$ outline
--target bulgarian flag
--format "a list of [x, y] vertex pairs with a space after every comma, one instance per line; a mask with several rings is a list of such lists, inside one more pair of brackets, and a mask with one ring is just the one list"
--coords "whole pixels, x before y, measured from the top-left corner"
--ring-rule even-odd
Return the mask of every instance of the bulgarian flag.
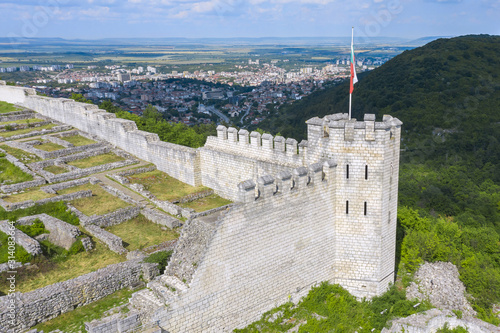
[[353, 44], [353, 35], [352, 33], [351, 49], [350, 68], [350, 94], [353, 94], [354, 84], [358, 82], [358, 81], [355, 69], [355, 58]]

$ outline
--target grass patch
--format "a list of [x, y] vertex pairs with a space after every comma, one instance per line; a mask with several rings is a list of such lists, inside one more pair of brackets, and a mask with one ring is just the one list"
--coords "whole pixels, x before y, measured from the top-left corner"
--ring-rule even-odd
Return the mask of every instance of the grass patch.
[[212, 195], [192, 201], [187, 203], [179, 204], [181, 207], [194, 209], [197, 212], [201, 212], [226, 205], [232, 203], [232, 201], [222, 198], [216, 194], [212, 194]]
[[105, 154], [98, 155], [96, 156], [92, 156], [85, 158], [69, 162], [66, 164], [71, 165], [82, 169], [96, 166], [125, 160], [124, 158], [116, 155], [112, 153], [107, 153]]
[[0, 101], [0, 113], [6, 113], [18, 111], [21, 111], [21, 109], [13, 105], [13, 104], [2, 101]]
[[57, 125], [51, 124], [46, 124], [48, 125], [41, 126], [34, 128], [28, 128], [19, 130], [4, 132], [0, 132], [0, 136], [6, 138], [8, 138], [16, 135], [20, 135], [36, 131], [40, 131], [44, 129], [50, 129], [56, 126]]
[[45, 332], [49, 332], [58, 329], [66, 333], [75, 333], [84, 332], [85, 330], [84, 322], [89, 322], [95, 319], [100, 319], [103, 315], [103, 313], [113, 308], [127, 303], [132, 294], [139, 290], [129, 290], [125, 288], [92, 303], [78, 308], [72, 311], [63, 314], [49, 321], [37, 325], [35, 328], [39, 330], [43, 330]]
[[69, 210], [64, 202], [60, 201], [58, 202], [53, 202], [42, 205], [33, 206], [25, 209], [21, 209], [9, 212], [5, 211], [1, 206], [0, 209], [0, 220], [14, 220], [22, 217], [35, 215], [45, 213], [73, 225], [79, 225], [79, 219], [74, 213]]
[[96, 143], [98, 142], [87, 138], [80, 135], [73, 135], [75, 136], [71, 136], [62, 138], [61, 139], [66, 141], [74, 145], [75, 147], [87, 145]]
[[320, 286], [313, 287], [308, 294], [296, 306], [292, 301], [263, 314], [260, 320], [242, 329], [237, 329], [233, 332], [285, 332], [300, 324], [299, 332], [379, 332], [384, 328], [388, 321], [396, 317], [404, 317], [433, 308], [429, 302], [422, 302], [417, 306], [418, 300], [406, 301], [406, 294], [404, 289], [399, 289], [394, 285], [384, 294], [374, 298], [370, 301], [364, 299], [359, 301], [339, 285], [332, 285], [323, 281]]
[[4, 150], [9, 154], [24, 162], [24, 163], [28, 163], [37, 162], [42, 160], [43, 159], [34, 154], [32, 154], [21, 149], [14, 148], [4, 144], [0, 146], [0, 148]]
[[55, 151], [66, 148], [62, 146], [51, 142], [50, 141], [48, 142], [44, 142], [44, 143], [40, 145], [36, 145], [34, 148], [49, 152], [54, 151]]
[[47, 167], [46, 167], [42, 170], [55, 174], [61, 174], [67, 172], [66, 168], [60, 166], [52, 165]]
[[48, 234], [49, 232], [50, 231], [46, 230], [44, 224], [38, 219], [32, 222], [34, 223], [30, 225], [16, 225], [16, 228], [20, 230], [26, 234], [31, 237], [35, 237], [42, 234]]
[[66, 194], [84, 190], [92, 190], [92, 196], [90, 197], [82, 198], [71, 201], [72, 205], [86, 215], [90, 216], [93, 215], [101, 215], [109, 213], [119, 209], [129, 207], [130, 204], [110, 194], [104, 190], [98, 185], [86, 184], [58, 191], [58, 194]]
[[172, 201], [181, 198], [190, 194], [206, 190], [207, 188], [202, 186], [196, 187], [191, 186], [169, 176], [166, 173], [156, 170], [155, 171], [133, 175], [127, 177], [131, 183], [138, 183], [144, 185], [145, 189], [154, 194], [159, 200], [166, 201]]
[[16, 202], [20, 202], [24, 201], [31, 200], [35, 201], [56, 196], [53, 194], [47, 193], [39, 189], [34, 189], [36, 190], [25, 191], [27, 192], [7, 196], [2, 198], [4, 201], [12, 203]]
[[137, 217], [117, 225], [106, 228], [106, 230], [120, 237], [125, 242], [124, 247], [130, 251], [141, 249], [167, 241], [175, 239], [179, 237], [178, 232], [167, 228], [167, 230], [162, 230], [162, 226], [154, 223], [145, 218], [142, 214]]
[[0, 183], [5, 184], [14, 184], [33, 180], [33, 176], [29, 174], [24, 172], [18, 167], [13, 164], [4, 158], [0, 158]]
[[46, 120], [35, 118], [30, 118], [32, 119], [13, 120], [15, 121], [0, 122], [0, 125], [17, 124], [31, 124], [45, 121]]
[[[62, 259], [56, 256], [50, 259], [43, 257], [35, 259], [30, 266], [19, 268], [16, 278], [17, 287], [16, 291], [27, 292], [59, 282], [65, 281], [92, 272], [109, 265], [127, 260], [125, 258], [111, 251], [103, 244], [97, 242], [95, 249], [89, 252], [81, 252], [73, 255], [65, 256]], [[5, 278], [7, 273], [2, 273], [0, 276], [0, 292], [7, 293], [9, 287]]]
[[[9, 258], [8, 247], [8, 235], [0, 231], [0, 263], [4, 263], [8, 262]], [[15, 260], [24, 263], [29, 262], [32, 258], [30, 254], [22, 247], [16, 244], [15, 247]], [[0, 287], [0, 296], [7, 294], [9, 288], [6, 284], [5, 287]], [[7, 283], [6, 277], [8, 276], [4, 273], [6, 278], [2, 277], [1, 283]]]

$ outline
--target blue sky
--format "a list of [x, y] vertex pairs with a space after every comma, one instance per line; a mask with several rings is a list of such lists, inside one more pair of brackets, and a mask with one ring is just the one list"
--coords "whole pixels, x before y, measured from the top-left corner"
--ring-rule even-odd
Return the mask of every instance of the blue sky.
[[193, 38], [216, 37], [283, 37], [350, 36], [350, 26], [355, 26], [357, 36], [417, 38], [427, 36], [452, 36], [483, 33], [500, 35], [500, 0], [245, 0], [55, 0], [1, 0], [0, 5], [0, 36], [51, 37], [94, 39], [114, 37], [188, 37]]

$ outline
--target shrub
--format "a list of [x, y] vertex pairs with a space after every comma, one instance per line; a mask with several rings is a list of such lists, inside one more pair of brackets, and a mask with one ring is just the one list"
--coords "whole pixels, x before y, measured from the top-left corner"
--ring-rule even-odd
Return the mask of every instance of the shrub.
[[49, 231], [45, 229], [44, 223], [37, 219], [32, 225], [16, 225], [16, 228], [20, 230], [26, 234], [31, 237], [35, 237], [39, 235], [49, 233]]
[[453, 329], [450, 329], [447, 322], [445, 325], [441, 328], [436, 331], [436, 333], [465, 333], [469, 332], [467, 329], [461, 326], [458, 326]]
[[158, 267], [161, 273], [161, 271], [163, 271], [168, 263], [173, 252], [172, 250], [168, 251], [162, 251], [154, 253], [149, 256], [143, 260], [144, 262], [149, 263], [159, 263]]
[[80, 239], [73, 243], [72, 245], [68, 251], [68, 254], [71, 255], [79, 253], [84, 251], [85, 250], [83, 245]]

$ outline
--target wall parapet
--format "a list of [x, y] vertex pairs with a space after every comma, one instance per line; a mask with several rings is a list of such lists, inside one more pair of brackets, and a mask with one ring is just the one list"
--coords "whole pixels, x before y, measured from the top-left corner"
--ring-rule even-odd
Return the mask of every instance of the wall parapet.
[[[378, 131], [385, 131], [401, 127], [402, 123], [400, 120], [389, 115], [384, 115], [382, 122], [376, 122], [375, 114], [365, 114], [363, 121], [358, 121], [355, 119], [349, 119], [348, 114], [346, 113], [338, 113], [336, 114], [328, 115], [322, 118], [314, 117], [306, 121], [308, 128], [308, 140], [316, 142], [320, 138], [330, 137], [334, 140], [354, 141], [355, 137], [363, 138], [366, 141], [375, 141], [380, 139], [375, 132]], [[343, 134], [343, 138], [331, 134], [339, 132], [340, 130]], [[361, 131], [361, 133], [357, 134], [356, 133]]]
[[[80, 103], [70, 99], [37, 96], [35, 89], [0, 85], [0, 100], [23, 106], [51, 118], [74, 127], [109, 142], [113, 145], [127, 151], [141, 159], [156, 165], [158, 170], [165, 172], [169, 175], [193, 186], [201, 185], [200, 168], [197, 150], [192, 148], [160, 141], [158, 135], [138, 130], [134, 121], [116, 118], [116, 115], [100, 109], [95, 105]], [[45, 131], [37, 134], [47, 134], [51, 131]], [[55, 127], [60, 132], [63, 128]], [[64, 129], [68, 130], [71, 126], [66, 126]]]
[[227, 128], [221, 124], [217, 128], [217, 137], [209, 136], [204, 148], [207, 148], [224, 151], [259, 160], [267, 159], [283, 163], [296, 163], [305, 158], [307, 143], [306, 141], [300, 144], [293, 138], [286, 139], [280, 136], [273, 137], [272, 135], [266, 133], [261, 135], [259, 132], [254, 131], [250, 133], [246, 130], [237, 130], [232, 127]]
[[276, 178], [270, 175], [266, 175], [262, 176], [257, 179], [257, 184], [251, 179], [238, 183], [239, 199], [240, 202], [248, 203], [272, 197], [278, 194], [287, 194], [291, 192], [305, 189], [308, 187], [326, 183], [334, 179], [334, 169], [337, 165], [334, 160], [329, 160], [322, 163], [316, 163], [309, 166], [309, 168], [301, 167], [293, 169], [291, 173], [288, 171], [283, 171], [279, 172]]

